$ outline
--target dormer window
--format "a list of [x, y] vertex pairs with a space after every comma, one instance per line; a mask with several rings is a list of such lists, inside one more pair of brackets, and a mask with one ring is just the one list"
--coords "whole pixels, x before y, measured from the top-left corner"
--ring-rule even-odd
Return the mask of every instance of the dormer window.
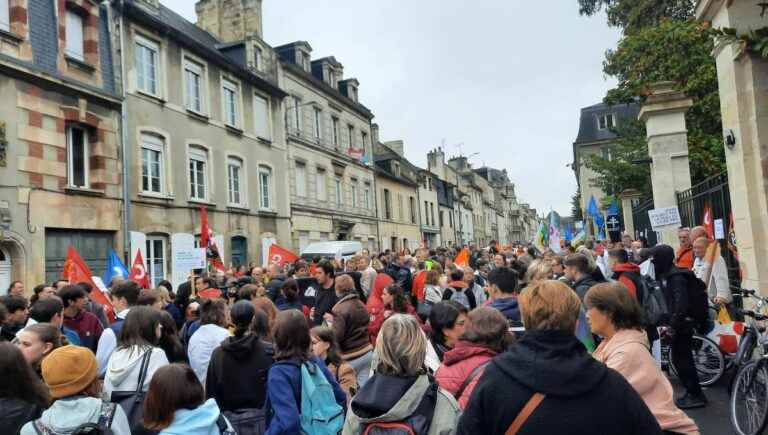
[[73, 58], [80, 61], [84, 61], [84, 19], [79, 13], [67, 8], [65, 18], [65, 31], [66, 43], [65, 50], [66, 56]]
[[610, 113], [609, 114], [605, 114], [598, 116], [598, 130], [604, 130], [616, 127], [616, 122], [614, 114]]
[[311, 61], [310, 56], [308, 53], [301, 51], [298, 52], [299, 59], [299, 63], [302, 68], [303, 69], [308, 72], [311, 72]]

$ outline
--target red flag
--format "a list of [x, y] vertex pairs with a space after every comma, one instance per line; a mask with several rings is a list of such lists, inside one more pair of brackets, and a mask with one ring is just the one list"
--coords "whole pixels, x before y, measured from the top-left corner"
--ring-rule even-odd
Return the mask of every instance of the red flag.
[[294, 262], [300, 258], [299, 256], [287, 249], [280, 246], [276, 244], [271, 244], [269, 250], [268, 257], [270, 262], [275, 263], [282, 267], [285, 263], [289, 263]]
[[132, 265], [128, 279], [134, 281], [138, 284], [143, 288], [149, 288], [150, 284], [149, 277], [145, 268], [142, 255], [139, 249]]
[[208, 225], [208, 220], [207, 209], [203, 207], [200, 207], [201, 224], [200, 241], [200, 247], [206, 249], [206, 257], [208, 262], [213, 265], [214, 268], [224, 271], [225, 267], [222, 261], [217, 247], [213, 238], [213, 234]]
[[706, 231], [709, 239], [714, 239], [714, 225], [712, 209], [710, 205], [706, 205], [704, 211], [703, 222], [702, 224]]
[[90, 284], [93, 289], [89, 297], [105, 307], [105, 312], [111, 322], [115, 320], [115, 314], [110, 300], [104, 292], [102, 288], [93, 281], [92, 277], [93, 275], [90, 269], [73, 246], [69, 246], [62, 274], [62, 279], [68, 280], [70, 284], [76, 284], [82, 282], [86, 282]]
[[207, 209], [204, 207], [200, 207], [201, 230], [200, 231], [200, 247], [207, 248], [210, 242], [211, 237], [210, 232], [208, 225], [208, 220]]
[[465, 267], [469, 266], [469, 251], [467, 248], [463, 248], [455, 258], [454, 260], [454, 264], [461, 267]]

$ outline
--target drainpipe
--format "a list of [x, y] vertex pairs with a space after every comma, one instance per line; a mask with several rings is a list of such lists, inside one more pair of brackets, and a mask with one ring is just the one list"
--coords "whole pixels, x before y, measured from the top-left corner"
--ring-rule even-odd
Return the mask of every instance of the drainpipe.
[[117, 17], [113, 16], [112, 4], [107, 5], [110, 15], [116, 23], [119, 30], [118, 34], [120, 51], [119, 57], [121, 72], [120, 88], [122, 97], [120, 126], [121, 140], [122, 186], [123, 216], [123, 255], [125, 264], [130, 264], [130, 234], [129, 230], [130, 216], [130, 202], [128, 182], [128, 115], [126, 107], [125, 72], [123, 26], [123, 11], [124, 5], [122, 0], [120, 0], [120, 12]]

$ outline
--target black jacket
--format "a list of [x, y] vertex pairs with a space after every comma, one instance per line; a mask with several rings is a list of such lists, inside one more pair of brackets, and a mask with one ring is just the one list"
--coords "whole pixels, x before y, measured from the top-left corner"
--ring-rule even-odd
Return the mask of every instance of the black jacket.
[[36, 405], [14, 398], [0, 398], [0, 433], [5, 434], [18, 434], [23, 425], [40, 417], [43, 410], [40, 406]]
[[281, 289], [284, 282], [287, 279], [285, 275], [278, 275], [267, 283], [265, 287], [268, 295], [273, 302], [277, 303], [278, 299], [282, 297], [281, 293]]
[[240, 409], [257, 408], [262, 408], [266, 400], [267, 376], [269, 369], [273, 363], [274, 350], [271, 345], [262, 341], [256, 335], [247, 335], [243, 337], [231, 337], [226, 340], [213, 352], [208, 369], [205, 387], [207, 398], [214, 398], [222, 411], [232, 411]]
[[457, 434], [469, 435], [482, 434], [487, 435], [504, 434], [514, 419], [535, 392], [544, 393], [546, 397], [521, 428], [518, 435], [547, 434], [591, 435], [596, 434], [646, 435], [661, 434], [659, 425], [641, 398], [623, 376], [591, 357], [573, 334], [556, 331], [533, 331], [527, 332], [509, 351], [494, 358], [477, 384], [459, 423]]
[[335, 280], [334, 283], [329, 289], [322, 288], [319, 284], [315, 298], [315, 307], [314, 318], [310, 319], [314, 325], [320, 325], [323, 321], [323, 314], [331, 312], [333, 308], [339, 300], [339, 299], [335, 291]]
[[582, 279], [578, 280], [573, 284], [573, 288], [576, 292], [583, 303], [583, 299], [589, 289], [593, 286], [599, 283], [590, 275], [585, 275]]

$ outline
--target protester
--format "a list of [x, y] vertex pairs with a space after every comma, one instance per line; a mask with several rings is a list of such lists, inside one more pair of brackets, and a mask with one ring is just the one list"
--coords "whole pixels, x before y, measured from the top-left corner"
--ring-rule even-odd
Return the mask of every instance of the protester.
[[299, 289], [297, 281], [294, 279], [286, 279], [280, 280], [281, 286], [279, 289], [279, 294], [276, 298], [277, 302], [276, 305], [278, 310], [282, 311], [290, 309], [296, 309], [300, 311], [304, 309], [299, 297]]
[[489, 306], [500, 311], [506, 318], [510, 328], [522, 329], [522, 324], [518, 302], [518, 276], [514, 271], [506, 267], [500, 267], [493, 270], [489, 273], [487, 282], [491, 301]]
[[103, 305], [98, 302], [93, 300], [91, 296], [93, 289], [93, 285], [84, 281], [77, 284], [76, 285], [82, 288], [86, 293], [88, 300], [86, 304], [85, 309], [89, 312], [93, 314], [98, 318], [101, 323], [103, 328], [108, 328], [110, 324], [106, 315], [105, 309]]
[[23, 296], [24, 294], [25, 289], [24, 285], [22, 281], [15, 281], [11, 282], [7, 290], [6, 294], [12, 296]]
[[435, 378], [441, 387], [452, 394], [458, 402], [460, 409], [465, 409], [473, 390], [490, 360], [497, 355], [505, 351], [512, 340], [507, 330], [507, 321], [504, 315], [494, 308], [486, 307], [480, 307], [470, 312], [467, 319], [467, 324], [464, 332], [451, 350], [445, 353], [442, 364], [435, 374]]
[[377, 273], [376, 269], [373, 268], [371, 258], [366, 254], [360, 256], [359, 265], [359, 269], [361, 273], [361, 286], [364, 293], [367, 298], [373, 289], [375, 282]]
[[102, 376], [106, 371], [107, 364], [112, 353], [117, 346], [118, 338], [124, 325], [125, 319], [131, 310], [137, 303], [141, 290], [138, 284], [134, 281], [130, 280], [126, 280], [115, 286], [112, 290], [110, 295], [113, 307], [116, 314], [116, 320], [104, 332], [98, 342], [98, 348], [96, 354], [97, 361], [99, 362], [99, 375]]
[[638, 300], [642, 300], [642, 295], [637, 293], [642, 287], [642, 277], [640, 273], [640, 267], [629, 261], [629, 256], [627, 250], [623, 248], [609, 250], [609, 265], [614, 273], [612, 279], [621, 283], [627, 288], [632, 296]]
[[239, 434], [258, 434], [264, 432], [266, 416], [264, 406], [266, 401], [267, 373], [273, 363], [274, 353], [271, 346], [266, 346], [253, 331], [252, 327], [256, 310], [250, 301], [238, 301], [231, 307], [230, 316], [235, 328], [233, 336], [228, 338], [217, 348], [213, 352], [207, 372], [205, 388], [207, 398], [215, 399], [220, 409]]
[[440, 279], [441, 273], [438, 265], [436, 265], [430, 270], [426, 271], [425, 277], [424, 296], [424, 301], [419, 303], [418, 312], [422, 320], [426, 320], [434, 305], [442, 300], [443, 294], [443, 289], [440, 285]]
[[192, 335], [199, 327], [199, 309], [200, 305], [196, 300], [188, 304], [185, 310], [185, 321], [179, 333], [182, 343], [187, 346]]
[[221, 298], [222, 294], [221, 290], [215, 287], [215, 283], [213, 279], [208, 277], [196, 277], [195, 282], [196, 295], [199, 300]]
[[315, 277], [319, 285], [315, 299], [315, 304], [311, 311], [310, 318], [311, 322], [315, 325], [319, 325], [323, 322], [325, 314], [331, 312], [332, 308], [338, 301], [335, 291], [335, 270], [332, 264], [327, 261], [321, 261], [317, 267]]
[[41, 376], [40, 366], [43, 359], [54, 350], [64, 345], [64, 339], [58, 327], [52, 324], [46, 323], [39, 323], [26, 327], [17, 334], [18, 341], [17, 345], [22, 352], [27, 363], [34, 368], [37, 373]]
[[22, 296], [16, 295], [7, 295], [0, 297], [0, 304], [4, 305], [8, 313], [3, 325], [3, 330], [5, 334], [8, 334], [8, 340], [12, 340], [16, 333], [22, 329], [26, 325], [28, 318], [28, 300]]
[[18, 349], [13, 344], [0, 342], [0, 434], [17, 434], [26, 423], [39, 418], [45, 408], [49, 407], [50, 397], [47, 388], [33, 370], [22, 350]]
[[[603, 340], [593, 354], [594, 358], [620, 373], [632, 386], [642, 398], [663, 430], [680, 434], [699, 434], [697, 426], [686, 414], [675, 406], [673, 399], [673, 388], [650, 353], [650, 348], [642, 320], [643, 313], [636, 299], [627, 293], [626, 288], [618, 283], [599, 284], [588, 291], [585, 297], [585, 303], [588, 309], [587, 316], [592, 332], [600, 336]], [[625, 250], [619, 249], [626, 254]]]
[[396, 423], [404, 432], [406, 427], [412, 433], [435, 435], [453, 433], [460, 411], [454, 398], [438, 386], [436, 382], [424, 372], [423, 365], [426, 353], [427, 343], [417, 321], [411, 316], [396, 314], [387, 319], [382, 326], [380, 337], [376, 345], [377, 362], [374, 375], [370, 379], [360, 390], [351, 402], [344, 426], [344, 434], [378, 433]]
[[214, 299], [210, 298], [204, 298], [200, 306], [200, 326], [191, 337], [188, 346], [188, 354], [190, 365], [195, 372], [201, 383], [205, 384], [206, 376], [210, 359], [213, 352], [224, 340], [231, 336], [226, 328], [229, 324], [229, 315], [225, 301], [219, 298]]
[[717, 251], [710, 254], [714, 259], [707, 258], [707, 252], [713, 243], [719, 242], [709, 240], [705, 237], [700, 237], [694, 241], [693, 250], [695, 259], [693, 269], [695, 276], [707, 284], [707, 288], [709, 299], [713, 301], [718, 305], [723, 305], [731, 303], [733, 298], [730, 288], [727, 266], [723, 257]]
[[375, 344], [380, 329], [385, 320], [392, 315], [397, 314], [404, 314], [416, 316], [416, 311], [408, 301], [403, 288], [397, 284], [392, 284], [384, 289], [382, 295], [382, 299], [384, 303], [384, 310], [373, 316], [368, 327], [369, 338], [371, 343]]
[[68, 343], [72, 345], [81, 345], [78, 333], [64, 325], [64, 308], [63, 304], [58, 296], [54, 295], [53, 296], [40, 299], [31, 306], [29, 312], [29, 318], [37, 323], [50, 323], [57, 327]]
[[697, 370], [694, 363], [692, 351], [693, 336], [697, 322], [693, 319], [707, 314], [707, 307], [703, 307], [704, 313], [697, 313], [693, 311], [696, 307], [689, 291], [688, 279], [683, 271], [674, 266], [675, 254], [673, 248], [667, 245], [658, 245], [651, 249], [651, 254], [657, 280], [660, 282], [670, 312], [671, 358], [676, 370], [678, 377], [687, 391], [682, 397], [676, 399], [675, 404], [682, 409], [687, 409], [706, 406], [708, 401], [701, 388]]
[[440, 361], [443, 361], [445, 353], [454, 347], [460, 336], [464, 333], [468, 310], [462, 305], [454, 301], [442, 301], [433, 307], [429, 317], [430, 335], [430, 343], [434, 349]]
[[550, 260], [542, 258], [533, 261], [528, 268], [524, 277], [525, 285], [526, 286], [532, 285], [540, 281], [552, 279], [553, 275], [553, 268]]
[[681, 228], [678, 232], [679, 245], [680, 245], [675, 257], [675, 265], [679, 268], [692, 270], [694, 262], [693, 247], [690, 230], [686, 228]]
[[177, 331], [175, 320], [168, 311], [164, 310], [160, 312], [161, 335], [157, 345], [165, 352], [167, 358], [170, 363], [188, 363], [187, 353]]
[[[115, 392], [135, 392], [139, 387], [141, 391], [147, 391], [151, 378], [157, 369], [169, 363], [165, 353], [158, 345], [161, 334], [161, 317], [159, 312], [149, 307], [133, 307], [126, 317], [118, 339], [118, 344], [108, 361], [104, 382], [104, 391], [108, 398]], [[146, 374], [141, 385], [138, 385], [142, 374], [142, 366]]]
[[56, 289], [52, 286], [45, 284], [41, 284], [33, 287], [33, 294], [29, 301], [31, 306], [39, 300], [44, 299], [56, 295]]
[[144, 415], [144, 423], [147, 428], [155, 431], [159, 431], [159, 435], [222, 435], [226, 432], [235, 430], [223, 415], [214, 399], [206, 400], [204, 390], [195, 373], [189, 366], [181, 364], [170, 364], [159, 369], [152, 378], [145, 402]]
[[[307, 319], [297, 310], [281, 311], [277, 317], [274, 333], [275, 347], [275, 364], [269, 369], [267, 393], [270, 407], [267, 435], [288, 434], [297, 434], [303, 429], [300, 402], [302, 386], [303, 371], [315, 373], [319, 369], [333, 390], [333, 399], [339, 407], [339, 415], [343, 415], [346, 402], [346, 395], [322, 361], [316, 357], [310, 355], [311, 341]], [[326, 407], [334, 405], [327, 402]], [[323, 424], [336, 423], [332, 421]]]
[[[661, 434], [659, 425], [640, 397], [621, 375], [593, 359], [573, 334], [582, 304], [577, 295], [564, 284], [556, 281], [542, 281], [522, 291], [519, 300], [526, 333], [516, 344], [489, 364], [477, 385], [458, 425], [457, 434], [504, 434], [517, 421], [526, 433], [555, 434], [559, 433], [578, 434], [614, 433], [631, 434]], [[526, 405], [530, 407], [527, 413], [521, 412]]]
[[476, 307], [482, 306], [486, 302], [487, 298], [485, 291], [483, 290], [484, 280], [481, 275], [475, 273], [475, 271], [471, 268], [468, 267], [463, 269], [464, 274], [463, 279], [467, 286], [468, 290], [470, 290], [474, 296]]
[[[50, 407], [44, 411], [39, 419], [25, 424], [21, 431], [21, 435], [37, 435], [41, 433], [56, 433], [67, 434], [74, 433], [77, 428], [85, 424], [103, 424], [102, 433], [108, 429], [115, 435], [132, 435], [126, 414], [121, 407], [115, 404], [102, 401], [100, 383], [97, 377], [97, 362], [93, 353], [85, 348], [71, 345], [59, 348], [50, 353], [42, 362], [42, 376], [54, 401]], [[7, 352], [0, 352], [1, 356]]]
[[334, 330], [326, 326], [318, 326], [310, 330], [312, 352], [314, 356], [324, 361], [327, 367], [349, 399], [352, 398], [358, 389], [358, 378], [354, 368], [342, 359]]
[[572, 287], [582, 301], [584, 296], [589, 289], [590, 288], [598, 283], [590, 273], [590, 263], [588, 257], [583, 254], [573, 254], [565, 258], [565, 276], [573, 283]]
[[455, 301], [461, 304], [469, 310], [476, 308], [478, 304], [473, 292], [468, 286], [464, 280], [464, 271], [457, 267], [450, 271], [450, 281], [448, 284], [449, 287], [443, 292], [443, 300], [448, 300]]
[[59, 290], [58, 295], [61, 299], [64, 306], [64, 325], [78, 333], [81, 345], [95, 352], [99, 341], [103, 331], [101, 324], [96, 316], [84, 309], [87, 302], [87, 297], [84, 290], [77, 286], [67, 285]]
[[352, 278], [347, 275], [341, 275], [336, 278], [336, 296], [339, 300], [333, 308], [331, 312], [325, 315], [325, 320], [334, 330], [341, 358], [353, 368], [357, 376], [357, 383], [362, 386], [369, 378], [373, 348], [370, 341], [369, 330], [370, 317], [364, 304], [355, 290]]

